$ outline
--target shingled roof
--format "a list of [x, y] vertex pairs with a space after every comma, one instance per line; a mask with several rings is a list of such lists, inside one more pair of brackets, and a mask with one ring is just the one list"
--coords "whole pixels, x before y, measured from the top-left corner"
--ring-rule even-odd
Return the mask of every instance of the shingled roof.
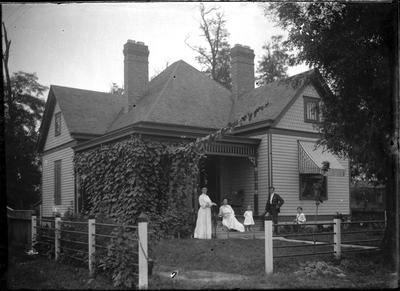
[[43, 148], [51, 120], [54, 111], [54, 107], [57, 102], [61, 110], [68, 129], [71, 134], [77, 134], [100, 135], [104, 134], [111, 123], [126, 104], [125, 97], [107, 93], [66, 87], [61, 86], [51, 85], [48, 98], [45, 109], [41, 126], [39, 132], [38, 148], [40, 152]]
[[101, 135], [105, 133], [110, 124], [114, 121], [118, 114], [126, 104], [125, 97], [108, 93], [57, 86], [51, 86], [51, 87], [61, 109], [69, 131], [73, 133], [94, 134]]
[[113, 131], [141, 121], [161, 123], [166, 124], [176, 124], [186, 126], [195, 126], [209, 128], [219, 128], [225, 126], [229, 120], [230, 109], [233, 107], [233, 99], [230, 91], [204, 74], [185, 62], [181, 60], [174, 63], [149, 83], [149, 91], [140, 99], [135, 107], [127, 113], [120, 115], [116, 121], [111, 126], [108, 131]]
[[255, 111], [259, 107], [267, 103], [269, 103], [267, 107], [259, 113], [248, 124], [266, 120], [274, 121], [284, 110], [296, 96], [300, 92], [302, 87], [309, 81], [311, 76], [315, 73], [315, 70], [313, 69], [279, 81], [272, 82], [241, 95], [234, 104], [230, 116], [230, 122], [237, 120], [244, 115]]
[[121, 129], [140, 122], [146, 122], [217, 129], [225, 126], [229, 123], [238, 119], [247, 113], [253, 112], [256, 108], [268, 102], [268, 107], [262, 111], [248, 124], [266, 120], [274, 121], [290, 106], [291, 102], [311, 80], [318, 80], [318, 85], [325, 90], [322, 78], [317, 70], [311, 70], [291, 77], [281, 81], [277, 81], [255, 89], [240, 96], [235, 102], [232, 93], [224, 87], [185, 62], [181, 60], [172, 64], [150, 82], [148, 91], [130, 111], [126, 112], [127, 104], [127, 97], [106, 93], [51, 85], [42, 125], [40, 130], [39, 149], [43, 147], [45, 138], [54, 108], [55, 100], [58, 102], [70, 133], [75, 134], [101, 135]]

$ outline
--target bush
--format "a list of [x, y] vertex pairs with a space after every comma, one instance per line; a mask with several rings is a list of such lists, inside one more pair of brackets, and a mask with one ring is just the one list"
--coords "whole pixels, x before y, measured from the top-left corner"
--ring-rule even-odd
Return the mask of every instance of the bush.
[[120, 228], [111, 234], [117, 238], [112, 238], [107, 247], [106, 254], [102, 255], [96, 251], [96, 255], [97, 267], [106, 274], [110, 274], [115, 287], [123, 286], [130, 288], [136, 285], [138, 278], [138, 238], [137, 233], [135, 230]]

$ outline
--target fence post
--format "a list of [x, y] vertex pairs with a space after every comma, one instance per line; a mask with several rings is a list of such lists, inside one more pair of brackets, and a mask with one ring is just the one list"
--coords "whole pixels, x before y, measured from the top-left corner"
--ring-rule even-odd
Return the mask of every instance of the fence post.
[[264, 225], [265, 233], [265, 271], [267, 275], [272, 274], [273, 272], [273, 231], [272, 219], [270, 215], [266, 216], [265, 217]]
[[33, 249], [36, 244], [37, 240], [37, 217], [34, 215], [32, 215], [31, 218], [31, 249]]
[[148, 254], [148, 221], [147, 216], [142, 212], [138, 218], [138, 248], [139, 280], [138, 285], [139, 289], [148, 289], [148, 260], [147, 262]]
[[94, 275], [94, 266], [95, 242], [95, 220], [94, 218], [90, 218], [88, 221], [88, 263], [90, 277]]
[[336, 259], [340, 259], [341, 257], [341, 219], [339, 218], [335, 218], [334, 221], [334, 250]]
[[387, 213], [385, 209], [384, 214], [384, 225], [386, 231], [387, 225]]
[[61, 217], [56, 217], [55, 220], [55, 259], [56, 261], [59, 259], [60, 251], [60, 236], [61, 230], [60, 232], [61, 226]]

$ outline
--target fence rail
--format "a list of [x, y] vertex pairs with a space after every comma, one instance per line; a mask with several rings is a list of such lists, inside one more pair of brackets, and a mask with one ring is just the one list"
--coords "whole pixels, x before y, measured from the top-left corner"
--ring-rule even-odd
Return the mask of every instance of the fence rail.
[[61, 223], [72, 224], [77, 224], [86, 225], [87, 227], [87, 222], [73, 221], [69, 221], [61, 220]]
[[313, 244], [309, 244], [305, 243], [304, 245], [288, 245], [278, 246], [274, 246], [275, 249], [285, 248], [289, 248], [304, 247], [309, 247], [324, 246], [335, 245], [335, 243], [323, 243]]
[[[147, 289], [148, 285], [148, 244], [147, 240], [148, 232], [148, 226], [147, 217], [140, 215], [138, 226], [119, 224], [96, 223], [94, 219], [90, 219], [86, 222], [61, 220], [58, 216], [54, 220], [44, 219], [37, 220], [36, 216], [31, 216], [31, 240], [32, 246], [43, 243], [54, 247], [55, 259], [58, 260], [62, 255], [88, 264], [88, 268], [91, 275], [95, 272], [93, 259], [96, 248], [107, 249], [107, 246], [102, 246], [96, 243], [96, 237], [117, 238], [117, 236], [104, 234], [96, 232], [96, 226], [101, 227], [105, 226], [110, 227], [136, 230], [138, 234], [138, 238], [130, 239], [130, 241], [138, 241], [138, 251], [134, 254], [138, 256], [138, 264], [134, 264], [138, 269], [138, 285], [139, 289]], [[62, 234], [69, 234], [75, 234], [84, 235], [88, 238], [87, 242], [70, 238], [61, 238]], [[65, 229], [66, 225], [87, 226], [86, 231]], [[70, 243], [86, 247], [86, 250], [74, 248], [69, 246], [65, 246], [65, 243]], [[83, 254], [88, 258], [79, 258], [67, 252], [75, 252]], [[42, 225], [49, 223], [55, 227], [49, 227]], [[38, 234], [38, 230], [47, 232]], [[54, 236], [49, 236], [50, 233], [54, 233]]]
[[95, 223], [96, 226], [101, 226], [116, 227], [128, 228], [132, 229], [136, 229], [139, 227], [130, 225], [118, 224], [113, 224], [99, 223]]
[[373, 248], [365, 249], [346, 249], [342, 251], [343, 253], [360, 252], [372, 252], [381, 251], [381, 249], [377, 247]]
[[[306, 233], [296, 234], [298, 233], [294, 234], [286, 234], [286, 236], [291, 237], [297, 237], [306, 236], [310, 236], [315, 235], [313, 236], [320, 235], [333, 235], [336, 233], [334, 232], [313, 232], [311, 233]], [[273, 235], [273, 237], [280, 237], [280, 235]]]
[[342, 244], [349, 244], [353, 243], [351, 244], [357, 243], [372, 242], [379, 242], [382, 240], [378, 239], [374, 239], [376, 240], [358, 240], [346, 241], [342, 241]]
[[383, 232], [385, 231], [381, 229], [379, 230], [371, 230], [355, 231], [347, 231], [341, 233], [343, 234], [349, 234], [362, 233], [379, 232]]
[[353, 224], [368, 223], [366, 224], [375, 223], [385, 223], [385, 220], [373, 220], [369, 221], [346, 221], [341, 223], [344, 224]]
[[[334, 254], [336, 258], [340, 258], [342, 253], [357, 252], [380, 251], [379, 247], [367, 245], [365, 249], [360, 243], [372, 243], [382, 241], [379, 239], [363, 239], [342, 241], [342, 235], [365, 233], [380, 233], [385, 230], [379, 229], [359, 231], [360, 230], [342, 232], [342, 226], [352, 224], [380, 224], [387, 223], [383, 220], [360, 221], [346, 222], [342, 222], [340, 218], [335, 218], [332, 222], [312, 223], [302, 224], [299, 226], [322, 225], [328, 225], [333, 226], [333, 231], [323, 232], [316, 232], [316, 231], [301, 233], [292, 233], [284, 234], [285, 238], [294, 238], [292, 241], [302, 243], [303, 244], [293, 245], [286, 244], [284, 245], [274, 245], [272, 239], [280, 237], [283, 235], [273, 235], [273, 227], [279, 227], [292, 226], [295, 224], [273, 224], [270, 217], [266, 217], [264, 222], [265, 244], [265, 272], [270, 275], [273, 271], [273, 259], [307, 256]], [[287, 254], [274, 254], [274, 250], [283, 249], [292, 249], [313, 248], [314, 252], [306, 252]], [[321, 242], [316, 240], [321, 236], [333, 236], [333, 241]], [[316, 248], [333, 246], [333, 249], [324, 251], [323, 249], [318, 249], [321, 251], [315, 251]], [[312, 240], [305, 240], [301, 241], [296, 239], [302, 237], [312, 237]], [[352, 244], [350, 246], [344, 244]], [[349, 247], [354, 248], [349, 250]]]
[[286, 255], [274, 256], [274, 258], [283, 258], [292, 257], [307, 256], [316, 255], [329, 254], [333, 254], [336, 252], [332, 251], [327, 251], [329, 252], [318, 252], [308, 253], [294, 254]]
[[66, 239], [61, 239], [60, 237], [60, 241], [62, 241], [72, 243], [84, 245], [88, 245], [88, 243], [86, 242], [72, 240]]

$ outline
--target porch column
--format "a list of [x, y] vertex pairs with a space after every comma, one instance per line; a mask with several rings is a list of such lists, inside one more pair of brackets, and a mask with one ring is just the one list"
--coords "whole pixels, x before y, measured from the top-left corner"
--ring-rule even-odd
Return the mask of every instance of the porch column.
[[254, 215], [258, 215], [258, 171], [257, 158], [255, 157], [249, 157], [249, 159], [253, 165], [254, 181], [254, 195], [253, 199], [254, 207]]

